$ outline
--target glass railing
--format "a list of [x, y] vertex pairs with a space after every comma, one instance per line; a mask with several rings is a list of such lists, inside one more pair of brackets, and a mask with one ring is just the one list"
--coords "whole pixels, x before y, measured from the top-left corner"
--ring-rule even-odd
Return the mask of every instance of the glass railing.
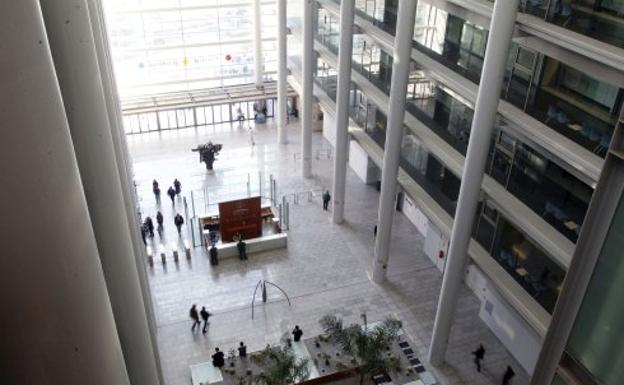
[[527, 238], [490, 205], [486, 199], [485, 203], [480, 203], [472, 237], [487, 250], [490, 254], [509, 274], [517, 282], [548, 312], [552, 313], [558, 297], [565, 274], [564, 270], [556, 264], [538, 247]]
[[521, 0], [520, 11], [537, 16], [549, 22], [581, 34], [624, 49], [624, 2], [616, 0]]
[[[485, 171], [517, 198], [570, 240], [576, 243], [593, 190], [575, 177], [519, 140], [508, 135], [503, 136], [513, 142], [505, 148], [505, 143], [497, 142], [502, 135], [498, 126], [498, 131], [492, 141], [490, 158]], [[473, 109], [450, 94], [436, 86], [431, 80], [429, 84], [433, 91], [421, 98], [415, 91], [405, 107], [407, 111], [443, 139], [465, 157], [473, 116]], [[335, 100], [336, 76], [320, 81], [327, 82], [322, 88]], [[371, 81], [378, 89], [388, 94], [389, 88], [386, 83]], [[362, 68], [355, 66], [355, 70], [360, 72]], [[370, 78], [365, 71], [361, 74]]]
[[[622, 102], [622, 98], [612, 102], [610, 108], [595, 102], [583, 95], [568, 91], [565, 87], [551, 86], [544, 86], [538, 71], [547, 63], [556, 61], [537, 53], [531, 54], [536, 56], [528, 68], [528, 73], [515, 70], [511, 72], [511, 63], [518, 59], [518, 67], [526, 67], [521, 60], [529, 51], [521, 49], [520, 55], [516, 56], [516, 45], [510, 52], [510, 67], [500, 96], [528, 114], [596, 155], [604, 157], [612, 135], [616, 115]], [[474, 83], [479, 83], [483, 59], [480, 55], [487, 40], [487, 31], [454, 16], [448, 15], [446, 27], [459, 30], [461, 34], [461, 43], [454, 43], [447, 39], [448, 31], [439, 31], [443, 42], [436, 42], [437, 52], [414, 40], [412, 45], [421, 52]], [[374, 17], [381, 13], [362, 8], [357, 10], [358, 15], [372, 22], [384, 31], [394, 34], [394, 26], [387, 24], [395, 18], [385, 16], [385, 22]], [[554, 0], [545, 0], [539, 4], [534, 1], [523, 2], [521, 6], [523, 10], [529, 10], [533, 13], [540, 11], [542, 16], [547, 16], [548, 7], [563, 7]], [[354, 65], [356, 70], [366, 76], [379, 88], [387, 93], [390, 88], [385, 79], [379, 79]], [[569, 9], [582, 8], [581, 3], [587, 3], [587, 0], [566, 2]], [[337, 54], [337, 41], [331, 41], [328, 48]], [[601, 7], [618, 8], [612, 4], [602, 3]], [[553, 20], [558, 20], [557, 13], [551, 10]], [[616, 34], [624, 40], [624, 29]], [[572, 16], [570, 23], [579, 20]], [[624, 19], [616, 19], [623, 23]]]

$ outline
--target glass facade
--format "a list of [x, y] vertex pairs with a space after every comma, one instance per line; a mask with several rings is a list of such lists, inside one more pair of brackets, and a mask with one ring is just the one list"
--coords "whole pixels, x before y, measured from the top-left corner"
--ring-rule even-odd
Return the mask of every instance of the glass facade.
[[624, 287], [624, 260], [621, 255], [624, 248], [624, 204], [621, 200], [616, 211], [600, 255], [577, 317], [566, 348], [566, 355], [595, 380], [596, 384], [603, 385], [613, 385], [620, 384], [624, 375], [624, 352], [621, 347], [624, 342], [624, 333], [621, 327], [621, 321], [624, 316], [624, 303], [621, 298], [619, 288]]
[[557, 25], [615, 46], [624, 47], [624, 0], [522, 0], [520, 10], [544, 19]]
[[[513, 225], [486, 200], [480, 204], [474, 227], [473, 238], [478, 241], [502, 267], [548, 312], [553, 311], [566, 272], [559, 266], [540, 248]], [[405, 126], [401, 151], [400, 165], [449, 215], [454, 216], [460, 185], [460, 179], [447, 169], [411, 132], [409, 128]], [[350, 115], [356, 123], [365, 130], [370, 137], [382, 147], [384, 146], [387, 119], [385, 115], [356, 85], [351, 84], [352, 93]], [[336, 71], [319, 57], [314, 81], [335, 102]], [[515, 152], [526, 151], [517, 148], [516, 140], [509, 141], [502, 132], [498, 132], [500, 147]], [[519, 154], [517, 163], [510, 167], [510, 172], [515, 168], [518, 174], [525, 172], [521, 167], [522, 163]], [[525, 188], [521, 184], [521, 174], [507, 177], [514, 180], [519, 189]], [[530, 187], [533, 194], [541, 196], [539, 187]], [[416, 95], [417, 84], [411, 84], [412, 95]], [[491, 158], [502, 149], [490, 154]], [[545, 169], [543, 179], [547, 179]], [[423, 94], [428, 95], [423, 89]]]
[[[595, 154], [604, 158], [610, 141], [615, 123], [624, 99], [624, 90], [600, 80], [596, 75], [583, 73], [552, 58], [515, 44], [509, 55], [508, 68], [501, 96], [531, 116]], [[413, 44], [415, 48], [466, 78], [476, 83], [479, 82], [489, 32], [483, 27], [472, 23], [429, 4], [418, 4]], [[395, 25], [391, 25], [393, 18], [373, 18], [369, 14], [358, 8], [358, 15], [367, 18], [386, 31], [393, 34]]]
[[[114, 65], [120, 91], [123, 96], [130, 95], [170, 92], [253, 83], [254, 54], [253, 33], [253, 9], [251, 0], [234, 2], [222, 0], [105, 0], [105, 7]], [[261, 10], [262, 14], [263, 62], [266, 80], [272, 80], [276, 71], [276, 11], [275, 0], [262, 2]]]
[[[500, 122], [493, 136], [486, 171], [491, 176], [547, 222], [573, 242], [577, 239], [593, 190], [575, 177], [525, 143], [503, 131], [501, 127], [506, 123], [500, 118]], [[408, 88], [408, 98], [407, 111], [433, 131], [463, 155], [466, 154], [473, 114], [473, 107], [470, 103], [431, 79], [413, 63]], [[374, 85], [382, 91], [389, 95], [392, 57], [379, 48], [375, 42], [363, 34], [355, 34], [353, 46], [353, 69], [365, 76]], [[328, 32], [337, 21], [332, 14], [321, 8], [319, 12], [317, 35], [317, 40], [334, 53], [338, 52], [337, 41]], [[518, 62], [525, 64], [534, 60], [529, 55], [519, 55]], [[335, 85], [326, 91], [333, 96]]]

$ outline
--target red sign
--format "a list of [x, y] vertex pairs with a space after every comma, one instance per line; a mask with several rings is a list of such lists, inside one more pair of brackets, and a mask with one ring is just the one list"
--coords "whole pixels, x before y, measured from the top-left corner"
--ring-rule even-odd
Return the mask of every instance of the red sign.
[[260, 237], [262, 234], [261, 197], [253, 197], [234, 201], [223, 202], [219, 203], [219, 226], [222, 242], [231, 242], [236, 234], [240, 233], [244, 239]]

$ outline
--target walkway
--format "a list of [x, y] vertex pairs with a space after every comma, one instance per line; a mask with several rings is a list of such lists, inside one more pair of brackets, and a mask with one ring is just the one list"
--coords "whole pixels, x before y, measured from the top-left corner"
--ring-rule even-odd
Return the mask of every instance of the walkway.
[[[226, 352], [243, 340], [252, 351], [278, 342], [282, 334], [298, 324], [308, 336], [320, 333], [318, 318], [327, 313], [337, 313], [349, 323], [359, 321], [361, 313], [366, 312], [370, 322], [394, 315], [403, 321], [405, 330], [414, 342], [419, 356], [425, 360], [442, 276], [422, 251], [424, 239], [403, 215], [397, 215], [394, 222], [388, 280], [380, 286], [369, 281], [367, 271], [371, 264], [374, 224], [376, 220], [378, 193], [374, 187], [365, 185], [349, 169], [345, 215], [347, 222], [339, 227], [331, 223], [329, 213], [322, 211], [319, 199], [290, 206], [291, 226], [288, 249], [253, 255], [244, 264], [237, 259], [224, 260], [216, 267], [211, 267], [201, 249], [195, 249], [190, 263], [182, 255], [179, 264], [169, 263], [164, 268], [157, 258], [153, 268], [148, 270], [157, 321], [159, 347], [167, 385], [188, 385], [190, 381], [189, 365], [207, 361], [217, 345]], [[331, 186], [332, 160], [313, 160], [313, 179], [300, 179], [300, 165], [293, 155], [300, 152], [298, 129], [295, 125], [289, 126], [290, 145], [276, 145], [276, 131], [272, 122], [254, 130], [255, 146], [251, 146], [247, 130], [229, 124], [128, 136], [128, 145], [133, 158], [138, 192], [143, 213], [154, 217], [157, 207], [151, 189], [152, 178], [159, 180], [163, 193], [161, 207], [165, 220], [165, 242], [179, 242], [173, 223], [173, 207], [165, 193], [175, 177], [181, 180], [183, 192], [207, 186], [220, 186], [228, 192], [228, 179], [249, 172], [265, 171], [276, 176], [279, 193], [324, 188]], [[478, 317], [480, 303], [468, 288], [463, 288], [448, 356], [449, 364], [437, 369], [427, 366], [443, 384], [498, 384], [507, 364], [511, 364], [518, 374], [511, 384], [520, 385], [528, 383], [527, 376]], [[292, 304], [290, 308], [277, 291], [269, 290], [269, 304], [257, 306], [255, 320], [251, 320], [251, 299], [255, 286], [260, 278], [275, 282], [289, 294]], [[190, 148], [209, 140], [224, 144], [224, 149], [215, 164], [215, 173], [208, 173]], [[191, 332], [188, 310], [193, 303], [206, 307], [213, 314], [207, 335]], [[483, 342], [487, 350], [483, 373], [476, 373], [470, 352]], [[319, 132], [313, 135], [314, 151], [331, 147]]]

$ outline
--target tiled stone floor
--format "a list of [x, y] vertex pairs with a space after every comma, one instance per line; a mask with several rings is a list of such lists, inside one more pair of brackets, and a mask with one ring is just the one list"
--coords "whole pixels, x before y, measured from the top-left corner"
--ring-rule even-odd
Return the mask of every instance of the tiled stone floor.
[[[209, 360], [215, 345], [228, 350], [243, 339], [252, 351], [277, 342], [282, 334], [298, 323], [307, 335], [319, 334], [318, 318], [327, 313], [338, 313], [348, 322], [359, 322], [361, 312], [366, 312], [370, 322], [393, 315], [404, 321], [404, 328], [416, 345], [420, 358], [425, 360], [442, 276], [423, 253], [423, 238], [402, 214], [395, 215], [387, 283], [378, 286], [368, 279], [373, 247], [373, 231], [379, 194], [374, 187], [364, 185], [349, 169], [345, 221], [342, 225], [331, 224], [329, 213], [322, 211], [319, 197], [290, 206], [291, 228], [287, 249], [252, 255], [245, 264], [237, 259], [224, 260], [216, 267], [210, 266], [201, 248], [195, 248], [189, 262], [182, 255], [178, 265], [171, 261], [164, 266], [158, 261], [148, 270], [158, 328], [158, 342], [166, 385], [190, 384], [189, 365]], [[181, 242], [173, 225], [174, 209], [183, 212], [180, 198], [173, 207], [165, 192], [176, 176], [181, 182], [184, 195], [190, 203], [189, 191], [207, 186], [227, 192], [234, 191], [233, 182], [250, 172], [264, 171], [276, 176], [279, 194], [331, 186], [332, 160], [313, 160], [313, 178], [305, 180], [300, 177], [300, 164], [294, 155], [300, 152], [297, 123], [289, 126], [289, 145], [277, 145], [274, 124], [270, 122], [254, 130], [255, 146], [251, 146], [248, 132], [230, 124], [127, 136], [143, 214], [154, 216], [157, 209], [161, 209], [165, 218], [164, 243]], [[517, 374], [512, 385], [528, 384], [528, 377], [478, 317], [479, 301], [465, 286], [461, 296], [445, 365], [438, 368], [426, 365], [436, 376], [441, 384], [498, 384], [507, 364], [511, 364]], [[208, 173], [190, 148], [209, 139], [225, 145], [212, 173]], [[259, 279], [266, 279], [282, 287], [291, 298], [291, 307], [277, 291], [269, 289], [269, 304], [257, 303], [255, 320], [251, 320], [251, 298]], [[188, 309], [194, 302], [214, 313], [207, 335], [191, 332]], [[487, 350], [483, 373], [476, 373], [470, 352], [483, 342]], [[161, 205], [157, 205], [151, 190], [151, 181], [155, 178], [160, 182], [163, 195]], [[314, 151], [331, 147], [319, 133], [314, 133]], [[182, 238], [191, 239], [185, 230]]]

